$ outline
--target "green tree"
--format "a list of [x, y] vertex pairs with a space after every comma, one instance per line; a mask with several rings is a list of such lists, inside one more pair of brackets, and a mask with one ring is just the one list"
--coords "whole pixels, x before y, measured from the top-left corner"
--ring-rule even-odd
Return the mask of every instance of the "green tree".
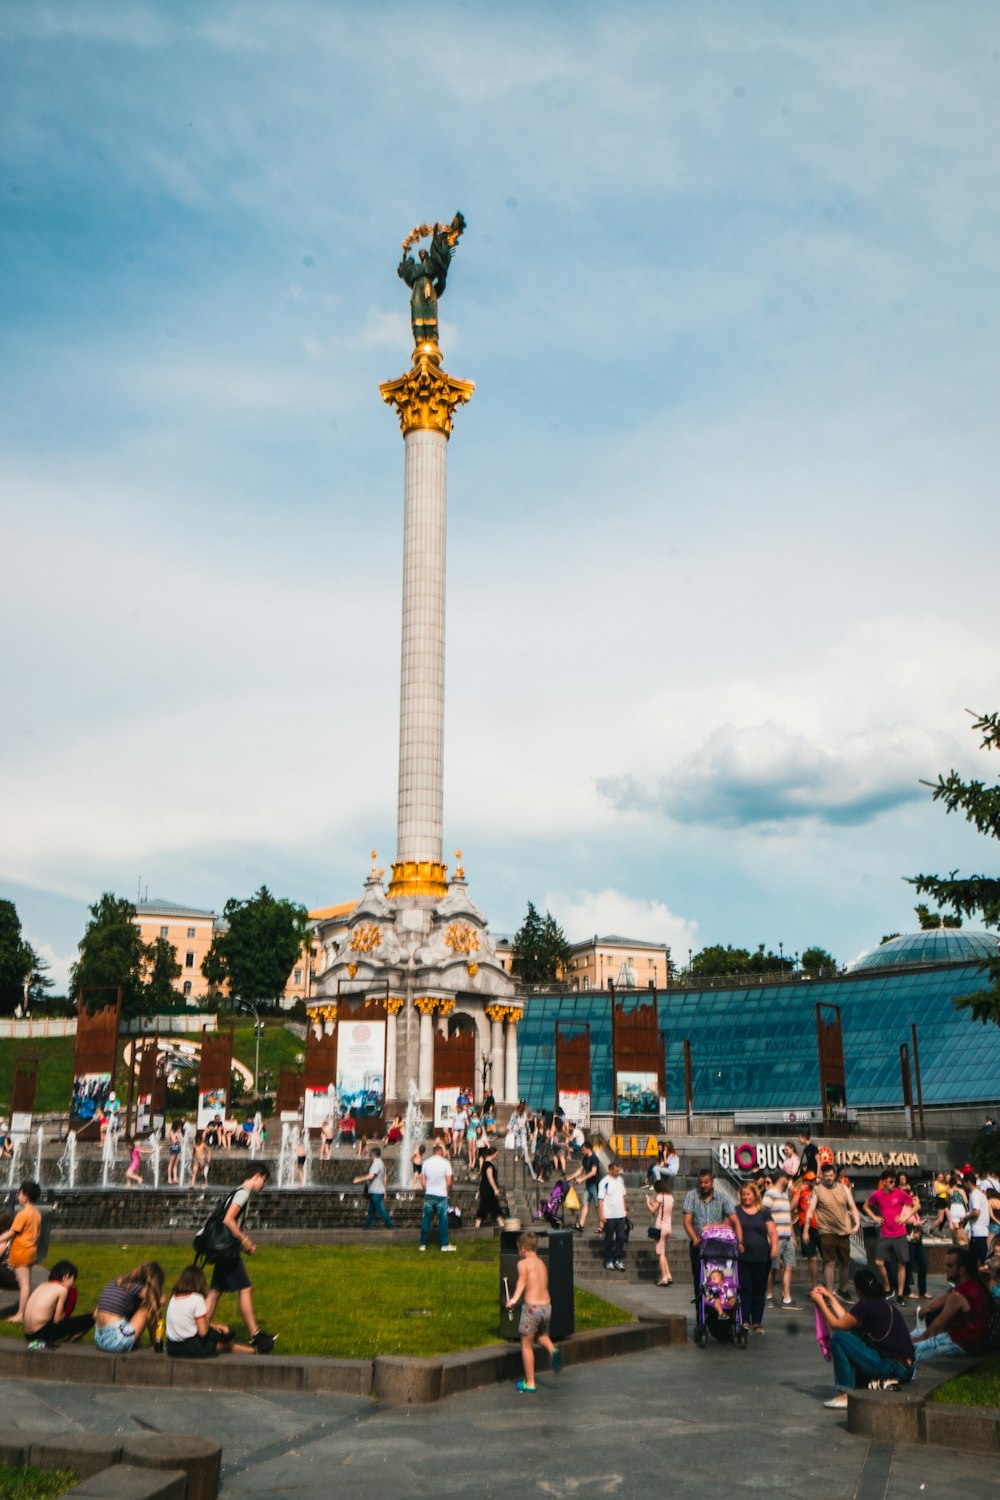
[[0, 1014], [11, 1015], [25, 1000], [25, 985], [28, 980], [35, 962], [35, 955], [29, 944], [23, 938], [20, 921], [14, 903], [8, 900], [0, 900]]
[[31, 965], [28, 981], [28, 999], [29, 1007], [39, 1003], [44, 1003], [48, 998], [47, 992], [54, 988], [54, 981], [48, 977], [49, 964], [37, 954], [29, 944], [28, 950], [30, 955]]
[[281, 996], [302, 947], [312, 953], [311, 933], [308, 912], [304, 906], [286, 899], [275, 897], [263, 886], [247, 900], [229, 899], [222, 912], [228, 929], [216, 934], [201, 967], [203, 975], [213, 986], [228, 981], [231, 995], [235, 998], [253, 1001], [276, 1002]]
[[570, 953], [570, 947], [562, 929], [549, 912], [542, 918], [533, 904], [529, 901], [525, 920], [515, 936], [512, 955], [512, 974], [526, 984], [547, 984], [557, 980], [568, 964]]
[[177, 960], [176, 949], [166, 938], [159, 936], [146, 949], [146, 969], [145, 1002], [148, 1013], [154, 1015], [175, 1003], [181, 997], [174, 986], [182, 971], [181, 966]]
[[766, 949], [763, 943], [752, 953], [747, 949], [718, 945], [710, 945], [694, 956], [691, 967], [694, 974], [706, 977], [719, 977], [754, 974], [790, 972], [794, 966], [793, 960]]
[[[949, 907], [957, 918], [980, 915], [987, 929], [1000, 927], [1000, 878], [984, 875], [960, 876], [953, 870], [947, 877], [922, 874], [908, 879], [920, 894], [930, 896], [939, 907]], [[1000, 840], [1000, 783], [990, 787], [980, 780], [965, 781], [953, 770], [945, 777], [939, 776], [937, 783], [925, 783], [931, 787], [933, 800], [943, 802], [948, 813], [958, 810], [980, 833]], [[976, 1020], [1000, 1024], [1000, 957], [984, 961], [983, 968], [989, 982], [987, 987], [971, 995], [955, 998], [957, 1007], [970, 1009]], [[974, 716], [974, 730], [982, 735], [981, 747], [987, 751], [1000, 749], [1000, 714]]]
[[833, 956], [821, 947], [813, 946], [805, 949], [802, 954], [800, 962], [802, 970], [807, 973], [815, 974], [827, 971], [832, 972], [837, 969], [837, 963]]
[[880, 942], [880, 946], [890, 942], [901, 935], [897, 932], [882, 935]]
[[123, 1017], [128, 1018], [148, 1013], [143, 976], [149, 954], [134, 920], [136, 909], [132, 902], [105, 892], [98, 902], [90, 907], [91, 920], [79, 945], [79, 956], [70, 973], [70, 995], [75, 998], [81, 989], [105, 990], [91, 997], [95, 1004], [112, 1002], [114, 998], [108, 987], [122, 986]]
[[937, 930], [942, 928], [951, 929], [962, 928], [962, 918], [937, 912], [931, 912], [926, 904], [918, 904], [914, 909], [919, 921], [921, 930]]

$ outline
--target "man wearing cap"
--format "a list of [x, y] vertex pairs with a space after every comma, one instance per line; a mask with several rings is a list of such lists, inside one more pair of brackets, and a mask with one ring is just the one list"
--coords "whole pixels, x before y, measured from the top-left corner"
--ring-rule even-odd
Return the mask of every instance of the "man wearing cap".
[[[814, 1218], [810, 1218], [810, 1205], [816, 1182], [816, 1175], [814, 1171], [806, 1171], [794, 1191], [792, 1198], [792, 1212], [803, 1257], [807, 1260], [809, 1271], [811, 1287], [815, 1287], [819, 1281], [818, 1266], [820, 1254], [820, 1243], [818, 1230]], [[807, 1224], [810, 1232], [807, 1236], [805, 1232]]]
[[915, 1208], [915, 1201], [909, 1193], [897, 1186], [896, 1170], [887, 1169], [881, 1174], [879, 1188], [869, 1196], [864, 1206], [865, 1215], [881, 1226], [875, 1254], [876, 1265], [891, 1296], [893, 1292], [892, 1281], [892, 1267], [896, 1278], [896, 1305], [905, 1306], [905, 1273], [909, 1257], [906, 1225]]
[[[812, 1239], [813, 1233], [818, 1235], [823, 1265], [824, 1280], [829, 1291], [833, 1293], [835, 1274], [839, 1268], [839, 1293], [842, 1298], [850, 1292], [850, 1236], [860, 1229], [860, 1216], [850, 1190], [836, 1180], [836, 1169], [833, 1162], [824, 1162], [809, 1200], [803, 1232], [803, 1243]], [[817, 1226], [815, 1231], [811, 1227], [814, 1221]]]

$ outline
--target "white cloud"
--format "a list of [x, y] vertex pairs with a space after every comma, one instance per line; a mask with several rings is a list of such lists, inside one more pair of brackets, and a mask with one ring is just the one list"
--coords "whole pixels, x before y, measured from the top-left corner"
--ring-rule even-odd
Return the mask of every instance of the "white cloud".
[[770, 722], [744, 726], [727, 724], [715, 730], [701, 747], [661, 778], [656, 789], [644, 788], [631, 776], [601, 779], [599, 789], [621, 811], [656, 811], [680, 822], [729, 826], [772, 825], [807, 819], [848, 826], [862, 824], [904, 803], [922, 799], [927, 793], [918, 783], [929, 766], [942, 765], [949, 748], [949, 739], [904, 724], [848, 736], [831, 748]]
[[609, 888], [598, 891], [578, 891], [572, 894], [554, 892], [546, 897], [544, 904], [565, 931], [570, 942], [584, 941], [592, 935], [606, 936], [615, 935], [661, 943], [671, 948], [675, 957], [697, 946], [698, 922], [674, 914], [660, 901], [637, 897]]

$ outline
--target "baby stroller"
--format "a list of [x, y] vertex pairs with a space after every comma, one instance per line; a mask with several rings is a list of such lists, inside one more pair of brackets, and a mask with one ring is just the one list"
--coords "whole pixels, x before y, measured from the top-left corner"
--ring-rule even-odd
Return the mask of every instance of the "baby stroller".
[[533, 1213], [533, 1219], [544, 1220], [553, 1228], [559, 1228], [563, 1227], [564, 1202], [569, 1190], [568, 1181], [559, 1178], [548, 1197], [538, 1210]]
[[706, 1347], [710, 1335], [721, 1343], [734, 1343], [741, 1348], [747, 1348], [749, 1331], [742, 1313], [737, 1266], [737, 1243], [734, 1231], [727, 1225], [708, 1225], [701, 1234], [695, 1342], [700, 1347]]

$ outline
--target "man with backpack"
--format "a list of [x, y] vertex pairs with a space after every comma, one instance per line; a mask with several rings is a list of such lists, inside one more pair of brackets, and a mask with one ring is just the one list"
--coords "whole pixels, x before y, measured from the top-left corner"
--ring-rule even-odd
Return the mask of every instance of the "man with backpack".
[[[261, 1162], [224, 1203], [220, 1226], [229, 1232], [230, 1245], [213, 1254], [214, 1264], [211, 1285], [206, 1298], [206, 1315], [210, 1324], [221, 1296], [229, 1292], [237, 1292], [239, 1310], [247, 1329], [250, 1344], [258, 1354], [270, 1354], [278, 1337], [263, 1331], [258, 1324], [252, 1298], [252, 1283], [242, 1259], [242, 1252], [254, 1256], [257, 1247], [243, 1231], [242, 1220], [251, 1195], [263, 1191], [271, 1172], [266, 1162]], [[195, 1241], [195, 1248], [205, 1254], [199, 1242], [209, 1228], [208, 1224]]]

